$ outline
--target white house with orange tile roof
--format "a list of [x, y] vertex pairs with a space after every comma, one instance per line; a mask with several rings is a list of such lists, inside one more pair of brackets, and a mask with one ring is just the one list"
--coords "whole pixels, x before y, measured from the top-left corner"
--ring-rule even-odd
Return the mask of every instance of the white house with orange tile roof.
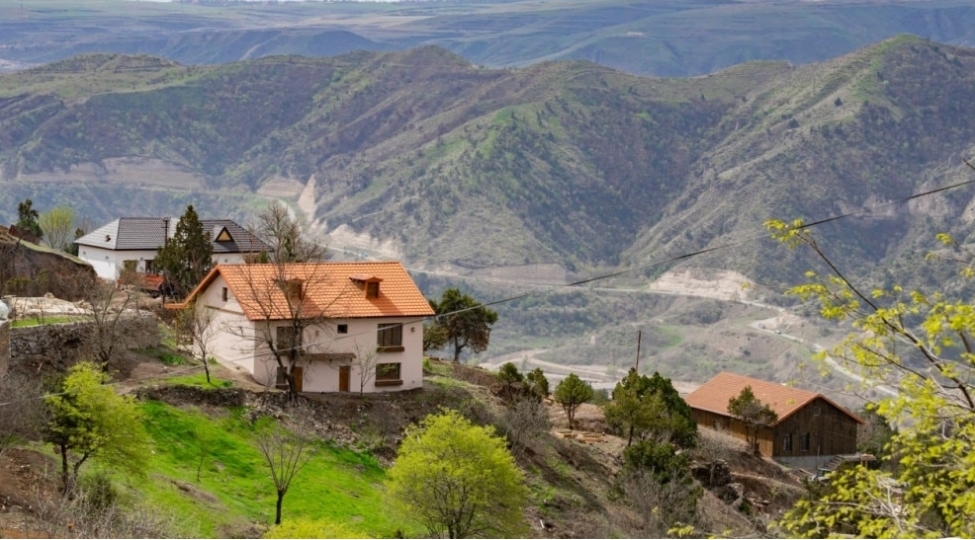
[[[272, 339], [276, 349], [294, 341], [300, 352], [295, 371], [296, 383], [300, 392], [359, 392], [362, 379], [368, 379], [362, 390], [366, 392], [398, 391], [422, 387], [423, 318], [435, 314], [401, 263], [395, 262], [358, 262], [350, 263], [241, 264], [215, 266], [183, 303], [195, 302], [198, 311], [211, 319], [212, 338], [207, 342], [209, 354], [223, 365], [246, 371], [260, 384], [267, 385], [284, 383], [275, 358], [264, 339]], [[296, 341], [290, 333], [292, 317], [300, 317], [310, 322]], [[366, 377], [361, 377], [363, 364], [369, 368]]]

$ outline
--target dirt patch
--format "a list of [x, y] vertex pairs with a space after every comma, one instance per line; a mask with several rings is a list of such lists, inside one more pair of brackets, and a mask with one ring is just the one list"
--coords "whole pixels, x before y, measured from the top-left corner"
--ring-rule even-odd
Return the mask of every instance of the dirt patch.
[[30, 495], [36, 493], [56, 493], [59, 487], [54, 479], [57, 466], [53, 458], [33, 450], [18, 448], [7, 449], [0, 458], [0, 538], [45, 538], [51, 535], [45, 531], [44, 524], [34, 519], [29, 510], [31, 506]]

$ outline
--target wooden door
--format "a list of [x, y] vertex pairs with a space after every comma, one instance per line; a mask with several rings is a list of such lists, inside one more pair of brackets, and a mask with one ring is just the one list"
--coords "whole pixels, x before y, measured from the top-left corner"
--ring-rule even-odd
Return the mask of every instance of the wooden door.
[[339, 371], [339, 392], [350, 392], [350, 376], [351, 366], [340, 366]]
[[293, 369], [293, 374], [295, 382], [296, 390], [298, 392], [302, 392], [303, 382], [303, 366], [295, 366]]

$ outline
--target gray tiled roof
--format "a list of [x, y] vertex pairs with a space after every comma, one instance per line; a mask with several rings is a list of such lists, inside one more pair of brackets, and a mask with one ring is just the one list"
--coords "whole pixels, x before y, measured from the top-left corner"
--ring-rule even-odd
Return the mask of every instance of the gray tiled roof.
[[[178, 218], [119, 218], [76, 240], [76, 244], [118, 251], [127, 250], [154, 250], [162, 246], [166, 237], [173, 238]], [[201, 220], [204, 232], [210, 234], [214, 254], [257, 252], [267, 248], [261, 241], [234, 221], [223, 219], [221, 220]], [[215, 240], [225, 227], [232, 241], [219, 242]]]

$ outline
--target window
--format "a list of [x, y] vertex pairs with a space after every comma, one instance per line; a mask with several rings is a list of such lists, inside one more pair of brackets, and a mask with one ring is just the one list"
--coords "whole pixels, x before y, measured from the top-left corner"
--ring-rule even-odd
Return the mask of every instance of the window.
[[788, 434], [784, 436], [783, 441], [783, 450], [786, 451], [792, 451], [792, 434]]
[[813, 416], [820, 416], [821, 414], [821, 407], [819, 406], [814, 406], [812, 410], [813, 412]]
[[277, 367], [275, 385], [277, 389], [288, 389], [288, 383], [285, 375], [286, 373], [286, 369], [279, 366]]
[[394, 324], [378, 325], [377, 344], [379, 352], [401, 352], [405, 349], [402, 346], [402, 323]]
[[276, 345], [279, 352], [286, 353], [293, 349], [300, 349], [301, 345], [301, 337], [294, 327], [278, 327], [276, 330]]
[[379, 282], [374, 281], [366, 282], [366, 298], [379, 298]]
[[799, 451], [809, 451], [810, 445], [810, 433], [807, 433], [800, 436]]
[[151, 274], [155, 273], [154, 262], [153, 258], [148, 260], [145, 260], [144, 264], [145, 266], [145, 272], [149, 274]]
[[375, 384], [377, 386], [391, 386], [402, 385], [401, 374], [401, 363], [380, 363], [376, 365]]
[[123, 260], [123, 270], [127, 272], [133, 272], [137, 270], [138, 261], [134, 260]]
[[222, 299], [224, 302], [228, 301], [228, 289], [227, 287], [223, 287], [222, 290]]
[[346, 324], [338, 324], [337, 327], [337, 333], [340, 334], [347, 334], [348, 332], [348, 325]]

